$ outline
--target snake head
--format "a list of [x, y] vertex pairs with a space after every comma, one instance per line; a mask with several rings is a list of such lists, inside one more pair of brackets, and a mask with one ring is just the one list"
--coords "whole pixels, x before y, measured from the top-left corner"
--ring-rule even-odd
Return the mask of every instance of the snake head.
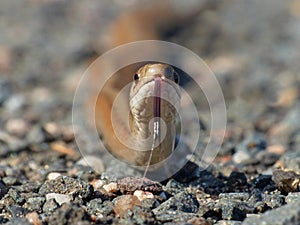
[[173, 67], [166, 64], [156, 63], [154, 64], [148, 64], [142, 67], [134, 74], [133, 78], [134, 82], [131, 89], [131, 94], [134, 95], [134, 93], [146, 83], [152, 80], [156, 77], [161, 77], [161, 79], [170, 83], [173, 82], [177, 84], [179, 84], [179, 74], [175, 71]]
[[142, 67], [134, 74], [130, 94], [130, 101], [129, 103], [133, 121], [132, 131], [140, 136], [145, 138], [149, 136], [150, 134], [151, 127], [148, 126], [151, 119], [159, 117], [166, 123], [175, 123], [176, 117], [176, 113], [180, 105], [180, 89], [178, 84], [179, 80], [179, 76], [171, 66], [166, 64], [157, 63], [155, 64], [148, 64]]

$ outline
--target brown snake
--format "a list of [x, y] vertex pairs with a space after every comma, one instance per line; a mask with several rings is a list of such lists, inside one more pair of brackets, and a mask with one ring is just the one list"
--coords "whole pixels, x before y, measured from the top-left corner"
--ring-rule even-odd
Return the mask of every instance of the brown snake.
[[[96, 96], [95, 117], [96, 126], [110, 152], [116, 157], [133, 165], [144, 166], [157, 163], [165, 159], [173, 152], [176, 134], [175, 130], [176, 108], [180, 103], [180, 93], [178, 84], [178, 75], [171, 66], [159, 63], [154, 64], [141, 64], [131, 65], [123, 69], [105, 83], [105, 85], [101, 92]], [[184, 23], [202, 11], [206, 9], [209, 5], [204, 4], [190, 13], [185, 15], [179, 15], [173, 11], [168, 0], [163, 3], [159, 3], [160, 7], [152, 7], [141, 9], [125, 14], [119, 18], [112, 30], [111, 36], [113, 40], [113, 46], [136, 40], [147, 39], [158, 39], [158, 28], [162, 25]], [[124, 99], [120, 103], [116, 121], [114, 127], [111, 115], [114, 102], [122, 88], [133, 80], [130, 92], [123, 96]], [[132, 135], [141, 141], [141, 142], [137, 151], [125, 145], [119, 138], [120, 136], [124, 139], [129, 139]], [[142, 142], [142, 140], [150, 137], [150, 145]], [[101, 74], [101, 68], [98, 69], [95, 74]], [[124, 125], [129, 122], [129, 129]], [[129, 107], [131, 113], [126, 114]], [[116, 129], [120, 135], [116, 135]]]
[[[143, 66], [135, 73], [131, 75], [132, 82], [130, 92], [122, 96], [125, 100], [118, 104], [119, 108], [116, 112], [116, 117], [112, 117], [113, 113], [113, 104], [117, 94], [114, 90], [113, 83], [108, 82], [108, 84], [98, 96], [95, 113], [97, 126], [101, 133], [108, 148], [114, 156], [133, 165], [145, 166], [157, 163], [168, 157], [174, 148], [175, 138], [176, 134], [175, 130], [176, 112], [180, 105], [180, 101], [179, 76], [171, 66], [159, 63], [147, 64]], [[132, 135], [138, 140], [138, 144], [137, 148], [131, 148], [125, 145], [122, 140], [130, 139]], [[129, 106], [129, 116], [125, 107]], [[129, 128], [125, 125], [129, 122]], [[142, 141], [148, 139], [150, 141]], [[100, 120], [99, 118], [105, 118]]]

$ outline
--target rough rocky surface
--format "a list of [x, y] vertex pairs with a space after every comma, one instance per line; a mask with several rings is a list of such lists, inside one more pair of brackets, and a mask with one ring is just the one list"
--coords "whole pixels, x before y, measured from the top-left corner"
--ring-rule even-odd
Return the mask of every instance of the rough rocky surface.
[[252, 216], [246, 219], [242, 224], [245, 225], [249, 225], [256, 224], [261, 225], [265, 224], [284, 225], [292, 225], [299, 224], [300, 218], [300, 213], [299, 202], [295, 203], [293, 203], [282, 206], [271, 211], [268, 211], [258, 216]]
[[[96, 157], [92, 154], [96, 147], [87, 140], [88, 134], [82, 133], [76, 142], [72, 124], [72, 107], [74, 94], [79, 80], [87, 67], [97, 56], [108, 50], [109, 26], [122, 12], [136, 4], [138, 0], [126, 1], [115, 0], [113, 5], [109, 0], [99, 1], [5, 0], [0, 3], [0, 207], [0, 224], [64, 225], [69, 224], [164, 224], [239, 225], [262, 224], [295, 225], [300, 224], [300, 67], [299, 45], [300, 41], [300, 4], [298, 0], [272, 0], [258, 1], [238, 0], [222, 1], [184, 24], [179, 24], [163, 35], [162, 39], [183, 45], [202, 57], [215, 74], [223, 91], [227, 108], [227, 126], [223, 143], [213, 163], [204, 170], [196, 155], [177, 175], [160, 182], [134, 177], [134, 169], [131, 177], [119, 178], [125, 168], [117, 161], [110, 161], [108, 167], [104, 169], [104, 159]], [[201, 131], [199, 149], [207, 145], [210, 123], [210, 113], [204, 97], [197, 92], [193, 98], [200, 107]], [[89, 162], [84, 161], [78, 146], [79, 141], [91, 154], [85, 157]], [[190, 130], [192, 126], [184, 124], [182, 128]]]

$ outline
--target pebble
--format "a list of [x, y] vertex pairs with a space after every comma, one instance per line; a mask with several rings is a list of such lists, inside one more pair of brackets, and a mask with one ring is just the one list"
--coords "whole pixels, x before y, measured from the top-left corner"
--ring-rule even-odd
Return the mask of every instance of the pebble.
[[281, 206], [285, 203], [285, 196], [282, 195], [277, 193], [273, 193], [275, 194], [264, 194], [262, 195], [263, 199], [263, 202], [267, 204], [266, 205], [273, 209], [273, 208], [277, 208]]
[[90, 220], [90, 216], [88, 214], [84, 209], [82, 206], [73, 204], [72, 203], [66, 204], [68, 203], [64, 204], [60, 207], [56, 209], [55, 209], [53, 213], [47, 217], [46, 223], [49, 225], [68, 224], [77, 224], [86, 225], [91, 224]]
[[211, 224], [207, 221], [206, 220], [205, 218], [201, 217], [194, 217], [189, 220], [187, 222], [193, 225], [209, 225]]
[[40, 220], [37, 212], [33, 212], [26, 214], [25, 218], [29, 221], [28, 222], [34, 225], [42, 225], [42, 221]]
[[228, 182], [227, 184], [233, 189], [234, 189], [241, 186], [245, 186], [247, 183], [247, 178], [245, 174], [241, 172], [239, 172], [233, 171], [228, 178]]
[[87, 207], [87, 211], [90, 215], [103, 216], [107, 216], [113, 212], [114, 208], [114, 206], [112, 202], [111, 201], [107, 201], [101, 202], [103, 201], [99, 198], [95, 198], [97, 199], [92, 199], [92, 200], [88, 202]]
[[170, 210], [173, 211], [180, 211], [188, 213], [197, 213], [199, 208], [199, 203], [195, 195], [184, 192], [181, 192], [170, 198], [152, 211], [157, 215], [163, 213]]
[[43, 131], [42, 132], [42, 128], [38, 125], [36, 125], [32, 127], [27, 135], [26, 139], [27, 139], [29, 143], [34, 144], [42, 143], [46, 138]]
[[120, 196], [115, 199], [114, 200], [114, 211], [116, 215], [120, 217], [124, 217], [128, 212], [128, 210], [130, 210], [132, 211], [135, 206], [137, 206], [141, 205], [141, 203], [137, 197], [132, 195], [124, 195]]
[[8, 147], [8, 151], [14, 152], [14, 151], [16, 152], [26, 148], [28, 145], [27, 141], [19, 139], [4, 132], [0, 131], [0, 141], [4, 142], [7, 146]]
[[32, 90], [30, 98], [37, 110], [37, 111], [42, 112], [46, 112], [52, 105], [54, 101], [53, 95], [51, 91], [48, 88], [44, 87], [36, 87], [36, 88]]
[[256, 154], [256, 159], [260, 162], [261, 166], [266, 166], [266, 167], [274, 165], [278, 160], [281, 157], [277, 154], [271, 153], [267, 151], [261, 151]]
[[118, 189], [117, 184], [118, 183], [112, 182], [111, 183], [104, 185], [103, 184], [103, 189], [107, 190], [105, 191], [109, 193], [113, 193], [117, 192]]
[[10, 188], [7, 194], [16, 202], [14, 203], [20, 204], [21, 204], [21, 205], [25, 203], [26, 200], [25, 199], [23, 195], [22, 196], [19, 190], [18, 192], [18, 190], [14, 188]]
[[156, 220], [156, 219], [153, 213], [150, 209], [138, 206], [135, 206], [133, 210], [133, 214], [132, 219], [135, 224], [155, 224]]
[[[39, 181], [27, 181], [25, 184], [25, 182], [21, 185], [15, 186], [14, 188], [19, 191], [22, 192], [28, 193], [30, 192], [37, 193], [41, 185], [41, 182]], [[15, 171], [12, 170], [11, 173], [15, 173], [16, 175], [20, 177], [19, 173], [17, 171], [19, 170]]]
[[14, 217], [24, 217], [27, 212], [27, 210], [22, 207], [21, 207], [17, 205], [10, 205], [7, 207], [9, 211], [13, 218]]
[[193, 181], [190, 183], [191, 185], [199, 188], [199, 187], [203, 190], [208, 194], [218, 195], [220, 193], [225, 189], [227, 190], [228, 189], [225, 184], [224, 181], [226, 181], [220, 178], [222, 177], [218, 177], [218, 173], [215, 174], [215, 171], [212, 171], [205, 170], [201, 171], [199, 178], [194, 181]]
[[43, 129], [46, 133], [48, 139], [54, 140], [58, 139], [61, 135], [61, 130], [59, 126], [56, 123], [50, 122], [48, 123], [47, 123], [42, 127]]
[[249, 194], [247, 193], [221, 193], [220, 195], [219, 193], [219, 198], [225, 200], [223, 199], [230, 200], [238, 200], [245, 201], [249, 199]]
[[272, 176], [270, 175], [260, 175], [249, 182], [252, 187], [253, 185], [253, 187], [258, 189], [263, 190], [269, 186], [275, 185], [273, 181], [272, 180]]
[[247, 162], [251, 159], [251, 155], [252, 156], [250, 152], [246, 150], [241, 150], [243, 151], [239, 151], [234, 154], [232, 158], [233, 162], [237, 164], [241, 164]]
[[285, 201], [287, 204], [291, 203], [295, 203], [300, 202], [300, 192], [291, 192], [285, 197]]
[[50, 180], [54, 180], [63, 174], [56, 172], [51, 172], [47, 175], [47, 179]]
[[297, 152], [290, 152], [283, 155], [282, 154], [281, 158], [278, 160], [283, 163], [282, 164], [285, 169], [291, 170], [295, 172], [300, 174], [300, 151]]
[[16, 112], [16, 111], [21, 109], [25, 104], [25, 100], [26, 101], [24, 96], [20, 94], [15, 94], [11, 96], [4, 102], [3, 107], [9, 112]]
[[275, 183], [280, 191], [286, 194], [290, 192], [300, 191], [299, 190], [300, 175], [299, 175], [292, 171], [274, 170], [273, 173], [272, 179]]
[[232, 159], [234, 163], [239, 164], [248, 164], [257, 161], [256, 157], [257, 155], [260, 151], [264, 151], [266, 148], [266, 144], [265, 137], [262, 135], [258, 133], [253, 133], [255, 134], [248, 135], [241, 143], [237, 145], [236, 149], [236, 153], [233, 155]]
[[166, 192], [171, 193], [169, 194], [174, 195], [183, 191], [185, 186], [181, 183], [173, 179], [170, 179], [164, 187], [163, 185], [163, 190]]
[[150, 192], [146, 192], [141, 190], [137, 190], [132, 194], [135, 196], [141, 201], [145, 199], [153, 199], [154, 197], [154, 195]]
[[286, 151], [285, 147], [282, 145], [276, 144], [278, 145], [273, 145], [267, 146], [267, 147], [266, 151], [272, 153], [279, 155], [281, 155], [285, 153]]
[[216, 211], [220, 211], [222, 215], [222, 219], [227, 220], [232, 220], [243, 221], [246, 217], [247, 213], [252, 212], [253, 212], [253, 208], [249, 207], [244, 201], [238, 199], [226, 198], [221, 198], [219, 204], [218, 202], [215, 206], [217, 210]]
[[61, 176], [53, 180], [48, 180], [41, 186], [39, 190], [39, 194], [44, 196], [45, 195], [49, 193], [67, 194], [68, 195], [74, 196], [85, 199], [85, 198], [89, 198], [92, 194], [93, 190], [93, 188], [89, 183], [76, 179], [65, 176]]
[[131, 194], [135, 192], [133, 191], [140, 190], [147, 191], [149, 192], [158, 193], [162, 192], [162, 187], [160, 183], [150, 180], [146, 178], [140, 178], [129, 177], [125, 178], [117, 180], [118, 187], [122, 194], [130, 193]]
[[69, 203], [72, 199], [69, 195], [63, 194], [52, 193], [48, 193], [47, 195], [46, 193], [46, 199], [47, 201], [51, 199], [55, 199], [56, 202], [60, 205], [64, 204], [65, 203]]
[[95, 179], [89, 183], [93, 186], [94, 190], [100, 189], [101, 188], [105, 185], [105, 181], [100, 179]]
[[15, 135], [19, 137], [24, 137], [25, 135], [29, 130], [29, 124], [24, 120], [19, 118], [17, 119], [9, 119], [6, 123], [5, 128], [10, 134]]
[[184, 166], [184, 167], [180, 169], [177, 173], [172, 176], [172, 178], [182, 183], [186, 183], [191, 181], [199, 177], [200, 172], [199, 167], [199, 166], [192, 162], [188, 161]]
[[295, 107], [290, 109], [288, 113], [285, 116], [279, 123], [275, 123], [271, 129], [270, 130], [270, 135], [274, 141], [272, 142], [279, 143], [287, 143], [294, 132], [295, 132], [300, 129], [299, 124], [300, 112], [299, 105]]
[[55, 208], [56, 210], [59, 206], [57, 202], [56, 203], [55, 199], [51, 199], [47, 201], [46, 201], [44, 205], [43, 206], [43, 212], [47, 213], [55, 211]]
[[57, 142], [53, 142], [50, 144], [50, 148], [53, 150], [58, 152], [62, 154], [69, 155], [73, 155], [75, 154], [75, 150], [71, 148], [68, 148], [65, 144], [64, 142], [60, 141], [55, 141]]
[[141, 201], [141, 206], [145, 208], [152, 209], [153, 209], [159, 206], [160, 203], [159, 203], [158, 199], [154, 198], [147, 198]]
[[25, 207], [26, 205], [26, 209], [31, 210], [29, 211], [34, 211], [41, 212], [43, 207], [43, 205], [45, 202], [45, 198], [43, 197], [31, 197], [27, 199], [26, 198], [26, 202], [24, 206]]
[[18, 184], [18, 178], [14, 176], [8, 176], [6, 177], [5, 177], [2, 179], [4, 183], [8, 186], [14, 185]]
[[73, 130], [73, 128], [68, 126], [69, 127], [64, 127], [62, 130], [62, 137], [63, 141], [68, 142], [74, 141], [75, 140], [75, 136]]
[[299, 224], [300, 218], [300, 202], [295, 202], [297, 203], [293, 203], [282, 206], [276, 209], [271, 210], [266, 212], [261, 215], [253, 217], [246, 218], [242, 225], [254, 225], [252, 224], [259, 225], [273, 224], [280, 225], [294, 225]]

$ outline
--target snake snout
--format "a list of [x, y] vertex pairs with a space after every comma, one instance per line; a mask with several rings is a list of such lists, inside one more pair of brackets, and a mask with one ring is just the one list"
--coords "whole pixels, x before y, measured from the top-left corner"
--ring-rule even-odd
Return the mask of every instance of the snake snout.
[[159, 77], [163, 79], [169, 79], [173, 80], [174, 73], [174, 69], [170, 66], [165, 64], [152, 64], [154, 65], [150, 65], [147, 71], [148, 76]]

